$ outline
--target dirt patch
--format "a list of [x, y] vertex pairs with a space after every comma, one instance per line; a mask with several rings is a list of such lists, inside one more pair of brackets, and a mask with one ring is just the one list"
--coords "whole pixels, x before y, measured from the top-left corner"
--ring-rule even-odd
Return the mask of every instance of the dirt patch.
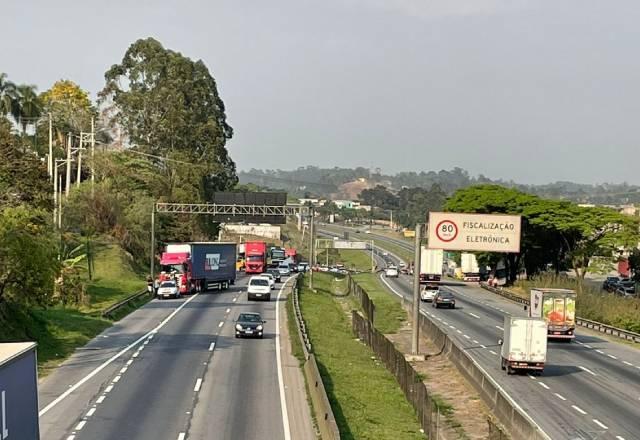
[[[439, 403], [443, 403], [448, 410], [443, 417], [446, 428], [444, 437], [450, 439], [458, 438], [469, 439], [486, 439], [489, 435], [487, 419], [490, 412], [473, 388], [459, 372], [453, 363], [444, 355], [439, 354], [440, 350], [425, 337], [421, 336], [419, 342], [420, 354], [426, 354], [426, 361], [411, 362], [415, 369], [424, 376], [423, 382]], [[401, 352], [411, 353], [411, 340], [412, 328], [410, 322], [404, 322], [398, 333], [386, 335]]]

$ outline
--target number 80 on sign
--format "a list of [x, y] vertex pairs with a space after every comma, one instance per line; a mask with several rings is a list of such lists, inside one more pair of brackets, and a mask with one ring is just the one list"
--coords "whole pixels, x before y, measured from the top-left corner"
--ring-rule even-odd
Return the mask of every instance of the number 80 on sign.
[[448, 242], [452, 241], [457, 237], [458, 233], [458, 227], [453, 221], [449, 220], [444, 220], [439, 222], [436, 229], [436, 234], [439, 239], [444, 242]]

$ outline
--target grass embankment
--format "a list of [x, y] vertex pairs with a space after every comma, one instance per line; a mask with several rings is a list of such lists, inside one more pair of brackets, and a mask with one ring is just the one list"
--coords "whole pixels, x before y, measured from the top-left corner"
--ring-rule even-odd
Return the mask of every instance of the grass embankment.
[[333, 297], [331, 293], [333, 275], [318, 272], [314, 277], [315, 293], [304, 287], [301, 292], [301, 306], [309, 331], [319, 368], [343, 439], [420, 439], [425, 437], [420, 432], [420, 427], [413, 409], [407, 401], [394, 378], [379, 361], [374, 359], [372, 351], [362, 343], [354, 339], [348, 314], [340, 301], [345, 301]]
[[[144, 288], [146, 284], [143, 277], [132, 270], [128, 259], [125, 254], [116, 244], [103, 243], [97, 247], [94, 263], [94, 279], [88, 283], [86, 303], [80, 306], [56, 306], [45, 309], [35, 308], [26, 311], [13, 308], [9, 311], [9, 319], [0, 329], [0, 341], [12, 341], [29, 340], [38, 342], [38, 369], [41, 377], [48, 373], [73, 353], [76, 348], [85, 344], [113, 323], [109, 320], [101, 317], [101, 310]], [[138, 306], [147, 301], [149, 297], [145, 297], [136, 305]], [[118, 318], [124, 316], [126, 310]]]
[[[598, 288], [583, 284], [576, 303], [576, 312], [578, 316], [631, 331], [640, 332], [640, 298], [627, 298], [604, 292]], [[564, 276], [557, 276], [553, 274], [543, 274], [528, 280], [519, 280], [513, 287], [508, 289], [528, 299], [530, 290], [535, 287], [550, 288], [561, 288], [577, 290], [577, 283], [575, 279]]]

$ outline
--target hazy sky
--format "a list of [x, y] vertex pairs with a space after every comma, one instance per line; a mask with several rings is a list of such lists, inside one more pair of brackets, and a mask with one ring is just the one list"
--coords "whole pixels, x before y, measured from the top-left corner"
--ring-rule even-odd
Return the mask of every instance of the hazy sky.
[[59, 78], [71, 78], [94, 95], [103, 85], [106, 68], [120, 61], [127, 47], [136, 39], [150, 36], [192, 58], [204, 60], [217, 81], [235, 135], [227, 147], [239, 168], [291, 168], [304, 165], [381, 167], [384, 172], [434, 170], [459, 166], [473, 173], [531, 183], [565, 180], [585, 182], [626, 181], [639, 185], [640, 85], [640, 3], [636, 0], [292, 0], [276, 1], [231, 0], [167, 1], [22, 0], [2, 3], [3, 38], [0, 44], [0, 68], [14, 81], [36, 84], [43, 91]]

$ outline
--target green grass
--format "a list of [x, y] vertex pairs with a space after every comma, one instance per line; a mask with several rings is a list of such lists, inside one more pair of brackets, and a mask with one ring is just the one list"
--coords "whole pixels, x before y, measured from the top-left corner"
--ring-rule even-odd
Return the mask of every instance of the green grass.
[[318, 273], [314, 278], [315, 293], [306, 288], [302, 289], [301, 304], [315, 351], [317, 361], [342, 438], [346, 440], [355, 439], [423, 439], [424, 435], [420, 433], [420, 427], [413, 409], [407, 401], [394, 378], [380, 362], [372, 360], [373, 352], [360, 342], [354, 339], [349, 318], [338, 300], [330, 294], [331, 275]]
[[292, 352], [293, 355], [297, 358], [301, 365], [306, 361], [302, 344], [299, 336], [294, 308], [293, 297], [293, 293], [288, 295], [286, 303], [287, 323]]
[[396, 255], [408, 263], [412, 261], [415, 256], [413, 252], [408, 250], [393, 243], [388, 242], [383, 240], [378, 239], [374, 240], [374, 244], [378, 247], [383, 249], [391, 253]]
[[365, 290], [375, 305], [374, 325], [380, 331], [385, 334], [396, 333], [400, 328], [407, 315], [398, 298], [394, 295], [389, 294], [386, 288], [381, 282], [377, 275], [371, 274], [358, 274], [353, 276], [354, 280]]
[[[38, 308], [23, 310], [7, 305], [0, 311], [0, 341], [20, 341], [29, 340], [38, 342], [38, 371], [42, 378], [74, 352], [76, 348], [84, 345], [105, 329], [112, 325], [112, 321], [101, 317], [101, 311], [111, 305], [144, 288], [146, 284], [142, 276], [133, 271], [125, 253], [115, 244], [104, 242], [96, 247], [94, 279], [88, 283], [86, 303], [80, 306], [54, 306], [46, 309]], [[118, 320], [150, 299], [146, 296], [119, 312], [113, 319]]]

